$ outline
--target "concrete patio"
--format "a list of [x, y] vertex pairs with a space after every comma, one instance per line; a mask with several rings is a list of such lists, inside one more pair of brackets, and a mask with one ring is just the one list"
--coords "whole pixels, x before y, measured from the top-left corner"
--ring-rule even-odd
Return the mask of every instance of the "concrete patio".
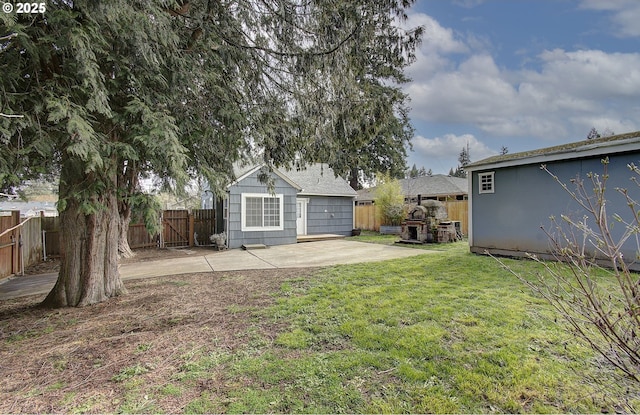
[[[235, 249], [198, 256], [122, 264], [120, 270], [122, 279], [126, 280], [157, 277], [167, 275], [207, 272], [267, 269], [280, 268], [300, 268], [371, 262], [415, 256], [437, 252], [426, 250], [343, 240], [325, 240], [321, 241], [275, 246], [264, 249], [250, 250]], [[45, 294], [49, 292], [55, 283], [58, 274], [40, 274], [14, 277], [0, 284], [0, 301], [28, 295]]]

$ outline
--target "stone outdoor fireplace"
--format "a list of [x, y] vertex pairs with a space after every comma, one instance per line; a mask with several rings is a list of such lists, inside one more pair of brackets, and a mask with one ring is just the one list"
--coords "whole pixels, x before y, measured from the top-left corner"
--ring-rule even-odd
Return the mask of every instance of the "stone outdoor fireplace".
[[428, 216], [428, 209], [423, 206], [418, 205], [411, 210], [405, 220], [401, 225], [401, 236], [402, 240], [407, 242], [426, 243], [434, 242], [434, 230], [436, 223], [435, 218]]
[[440, 202], [433, 200], [422, 200], [419, 205], [410, 210], [407, 216], [401, 225], [401, 238], [400, 243], [418, 244], [423, 243], [432, 243], [453, 242], [462, 238], [459, 221], [454, 221], [446, 220], [447, 214], [445, 206]]

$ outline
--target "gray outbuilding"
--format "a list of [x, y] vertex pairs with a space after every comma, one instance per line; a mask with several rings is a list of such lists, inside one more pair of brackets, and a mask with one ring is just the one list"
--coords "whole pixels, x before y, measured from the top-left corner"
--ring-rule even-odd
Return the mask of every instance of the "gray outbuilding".
[[[624, 229], [623, 224], [614, 222], [613, 215], [618, 213], [623, 220], [634, 221], [626, 199], [615, 188], [628, 189], [630, 197], [640, 202], [640, 187], [630, 178], [639, 176], [630, 170], [629, 164], [640, 165], [640, 131], [626, 134], [578, 142], [526, 152], [502, 155], [488, 158], [466, 166], [469, 184], [469, 243], [471, 252], [516, 256], [522, 256], [528, 253], [545, 257], [551, 253], [549, 238], [541, 228], [552, 230], [551, 216], [560, 221], [561, 214], [580, 221], [587, 213], [554, 179], [550, 174], [541, 169], [542, 164], [571, 190], [575, 190], [575, 179], [584, 180], [588, 191], [594, 187], [589, 184], [588, 173], [603, 175], [604, 167], [602, 160], [608, 159], [607, 208], [610, 223], [615, 223], [613, 230], [614, 236], [620, 237]], [[634, 238], [623, 245], [622, 252], [628, 262], [636, 261], [638, 246]], [[589, 222], [594, 229], [594, 219]]]
[[[248, 245], [263, 245], [270, 246], [296, 243], [299, 236], [327, 234], [350, 236], [354, 225], [354, 200], [357, 194], [344, 179], [335, 176], [334, 171], [325, 164], [314, 164], [299, 170], [282, 170], [259, 165], [236, 167], [235, 174], [236, 180], [227, 187], [227, 191], [223, 201], [216, 204], [225, 208], [219, 210], [224, 220], [228, 248], [237, 248]], [[270, 185], [260, 179], [265, 174], [271, 177]], [[203, 207], [208, 208], [212, 207], [207, 204], [203, 197]], [[213, 198], [209, 195], [208, 201], [213, 202]]]

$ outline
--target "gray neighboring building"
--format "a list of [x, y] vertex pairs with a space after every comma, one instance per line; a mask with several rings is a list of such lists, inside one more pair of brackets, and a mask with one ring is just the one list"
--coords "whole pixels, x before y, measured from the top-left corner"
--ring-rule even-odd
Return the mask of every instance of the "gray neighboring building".
[[[270, 175], [274, 182], [271, 189], [259, 180], [260, 174], [268, 171], [264, 165], [237, 167], [235, 171], [236, 180], [227, 187], [227, 194], [220, 206], [225, 206], [218, 211], [224, 218], [224, 230], [227, 234], [227, 247], [236, 248], [251, 244], [278, 245], [296, 243], [298, 236], [324, 234], [351, 235], [354, 222], [354, 200], [357, 194], [344, 179], [335, 176], [333, 170], [326, 165], [314, 164], [303, 170], [281, 170], [273, 168]], [[213, 198], [205, 194], [203, 200], [203, 208], [212, 208]]]
[[[468, 179], [439, 174], [430, 176], [422, 176], [414, 178], [400, 179], [399, 180], [406, 203], [417, 203], [418, 195], [423, 200], [437, 200], [441, 201], [458, 200], [466, 200], [468, 192]], [[358, 205], [367, 205], [374, 204], [375, 200], [375, 187], [358, 190]]]
[[[586, 213], [551, 176], [540, 168], [543, 164], [571, 189], [571, 180], [577, 177], [584, 179], [587, 189], [591, 190], [587, 176], [589, 172], [603, 174], [602, 160], [608, 157], [607, 211], [610, 217], [615, 213], [630, 219], [630, 211], [624, 197], [616, 192], [614, 188], [627, 188], [633, 200], [640, 201], [640, 187], [629, 179], [636, 174], [629, 171], [628, 164], [640, 165], [640, 131], [615, 136], [583, 141], [531, 151], [491, 157], [466, 166], [469, 184], [469, 238], [470, 250], [475, 253], [489, 252], [500, 255], [521, 256], [530, 253], [542, 256], [551, 252], [548, 238], [541, 228], [550, 229], [552, 216], [559, 219], [563, 214], [580, 220]], [[635, 260], [637, 248], [635, 241], [623, 245], [623, 254], [626, 259]], [[616, 224], [613, 232], [620, 236], [623, 226]]]

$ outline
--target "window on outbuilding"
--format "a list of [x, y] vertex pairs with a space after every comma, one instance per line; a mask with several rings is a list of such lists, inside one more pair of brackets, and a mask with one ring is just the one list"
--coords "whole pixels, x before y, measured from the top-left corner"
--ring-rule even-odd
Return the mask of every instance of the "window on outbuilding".
[[242, 208], [241, 227], [243, 231], [258, 231], [283, 230], [283, 195], [255, 194], [242, 194]]
[[495, 189], [494, 176], [494, 172], [487, 172], [483, 173], [478, 173], [479, 194], [488, 193], [494, 193]]

